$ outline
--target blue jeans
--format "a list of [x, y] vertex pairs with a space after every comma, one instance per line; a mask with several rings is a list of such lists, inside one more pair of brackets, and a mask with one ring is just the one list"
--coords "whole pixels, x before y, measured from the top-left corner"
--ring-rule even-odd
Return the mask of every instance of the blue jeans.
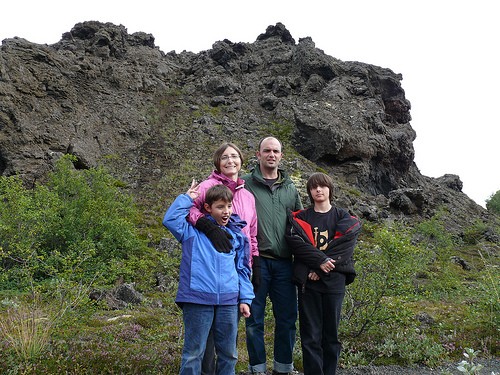
[[237, 349], [238, 309], [238, 305], [205, 305], [184, 303], [183, 306], [183, 317], [185, 333], [184, 336], [184, 344], [181, 361], [180, 375], [199, 375], [201, 372], [201, 364], [204, 353], [208, 335], [212, 326], [217, 354], [216, 375], [234, 375], [237, 361]]
[[249, 367], [252, 372], [263, 372], [267, 371], [266, 358], [266, 353], [264, 337], [264, 320], [267, 294], [271, 300], [273, 313], [275, 321], [274, 342], [274, 358], [273, 369], [278, 372], [291, 372], [293, 368], [293, 350], [295, 342], [297, 311], [297, 299], [296, 288], [292, 281], [292, 260], [278, 260], [261, 257], [261, 282], [251, 306], [251, 316], [246, 319], [246, 337], [249, 360]]

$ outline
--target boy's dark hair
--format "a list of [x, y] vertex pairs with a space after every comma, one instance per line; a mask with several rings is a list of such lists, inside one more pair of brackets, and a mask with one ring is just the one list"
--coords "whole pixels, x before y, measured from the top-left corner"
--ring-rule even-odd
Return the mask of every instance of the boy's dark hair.
[[331, 203], [333, 197], [333, 193], [334, 187], [332, 178], [324, 173], [318, 172], [312, 174], [309, 178], [307, 182], [307, 192], [311, 202], [311, 204], [314, 204], [314, 201], [310, 192], [311, 190], [320, 186], [329, 187], [329, 199]]
[[244, 162], [244, 160], [243, 155], [241, 151], [234, 143], [228, 142], [223, 142], [214, 153], [213, 156], [213, 162], [215, 167], [218, 172], [220, 172], [220, 170], [221, 158], [223, 154], [228, 147], [232, 147], [238, 153], [241, 163], [242, 166]]
[[213, 202], [217, 201], [218, 200], [222, 200], [226, 202], [232, 202], [233, 198], [233, 194], [229, 188], [224, 185], [220, 184], [211, 187], [206, 191], [205, 198], [205, 203], [211, 206]]

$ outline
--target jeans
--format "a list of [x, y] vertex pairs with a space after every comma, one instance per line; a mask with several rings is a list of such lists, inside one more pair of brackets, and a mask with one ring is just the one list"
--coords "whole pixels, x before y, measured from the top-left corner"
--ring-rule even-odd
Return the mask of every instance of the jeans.
[[217, 356], [216, 371], [216, 375], [234, 375], [237, 361], [237, 346], [236, 342], [238, 325], [238, 305], [205, 305], [184, 303], [183, 308], [183, 317], [185, 333], [184, 338], [184, 344], [181, 361], [180, 375], [199, 375], [201, 372], [201, 365], [208, 336], [212, 325]]
[[323, 293], [306, 288], [304, 292], [299, 292], [298, 300], [299, 304], [299, 323], [303, 356], [304, 375], [335, 375], [341, 350], [341, 344], [338, 339], [338, 330], [344, 293]]
[[246, 319], [246, 337], [249, 360], [249, 367], [252, 372], [263, 372], [267, 371], [266, 358], [266, 353], [264, 337], [264, 320], [267, 294], [271, 300], [273, 313], [275, 321], [274, 344], [274, 360], [273, 367], [275, 371], [284, 373], [293, 371], [293, 349], [295, 341], [297, 312], [297, 297], [296, 288], [292, 281], [292, 260], [278, 260], [261, 257], [261, 282], [251, 306], [251, 316]]

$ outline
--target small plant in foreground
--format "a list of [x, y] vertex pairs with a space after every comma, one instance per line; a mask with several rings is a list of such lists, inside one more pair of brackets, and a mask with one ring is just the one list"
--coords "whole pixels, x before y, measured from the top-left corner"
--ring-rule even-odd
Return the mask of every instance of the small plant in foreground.
[[465, 348], [465, 350], [463, 354], [464, 356], [467, 360], [463, 360], [459, 363], [457, 368], [460, 372], [473, 375], [478, 374], [483, 367], [481, 364], [476, 364], [475, 365], [474, 360], [479, 352], [471, 348]]
[[51, 320], [44, 315], [43, 311], [31, 309], [25, 306], [20, 306], [8, 310], [7, 318], [0, 321], [0, 333], [5, 337], [16, 354], [22, 361], [29, 361], [38, 358], [44, 351], [48, 344], [50, 336], [50, 331], [52, 327]]
[[41, 357], [49, 347], [51, 335], [68, 309], [76, 307], [85, 299], [90, 289], [90, 285], [70, 283], [63, 280], [54, 280], [52, 296], [56, 297], [59, 293], [60, 299], [55, 298], [49, 305], [43, 301], [43, 297], [34, 286], [30, 296], [23, 302], [17, 302], [6, 299], [2, 300], [2, 305], [8, 308], [4, 311], [0, 310], [0, 339], [6, 342], [16, 357], [23, 363], [29, 363]]

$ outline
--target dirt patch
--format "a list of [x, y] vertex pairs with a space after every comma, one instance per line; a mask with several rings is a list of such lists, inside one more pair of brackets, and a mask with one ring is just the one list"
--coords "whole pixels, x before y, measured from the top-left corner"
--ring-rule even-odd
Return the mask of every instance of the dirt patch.
[[[446, 364], [434, 369], [423, 366], [408, 367], [396, 366], [359, 366], [347, 369], [338, 369], [337, 375], [440, 375], [445, 373], [456, 375], [464, 374], [457, 369], [458, 362]], [[476, 364], [480, 364], [484, 366], [478, 374], [491, 375], [500, 375], [500, 358], [493, 358], [489, 359], [479, 359], [475, 361]], [[305, 375], [301, 372], [294, 372], [294, 375]], [[252, 375], [248, 373], [240, 373], [240, 375]], [[267, 375], [271, 375], [272, 371], [268, 370]]]
[[[338, 375], [436, 375], [446, 373], [457, 374], [464, 374], [457, 369], [458, 362], [444, 365], [434, 369], [422, 366], [414, 367], [390, 366], [361, 366], [348, 369], [339, 369], [337, 372]], [[500, 374], [500, 358], [493, 358], [491, 359], [479, 359], [475, 362], [484, 366], [479, 374], [491, 375], [493, 373]]]

